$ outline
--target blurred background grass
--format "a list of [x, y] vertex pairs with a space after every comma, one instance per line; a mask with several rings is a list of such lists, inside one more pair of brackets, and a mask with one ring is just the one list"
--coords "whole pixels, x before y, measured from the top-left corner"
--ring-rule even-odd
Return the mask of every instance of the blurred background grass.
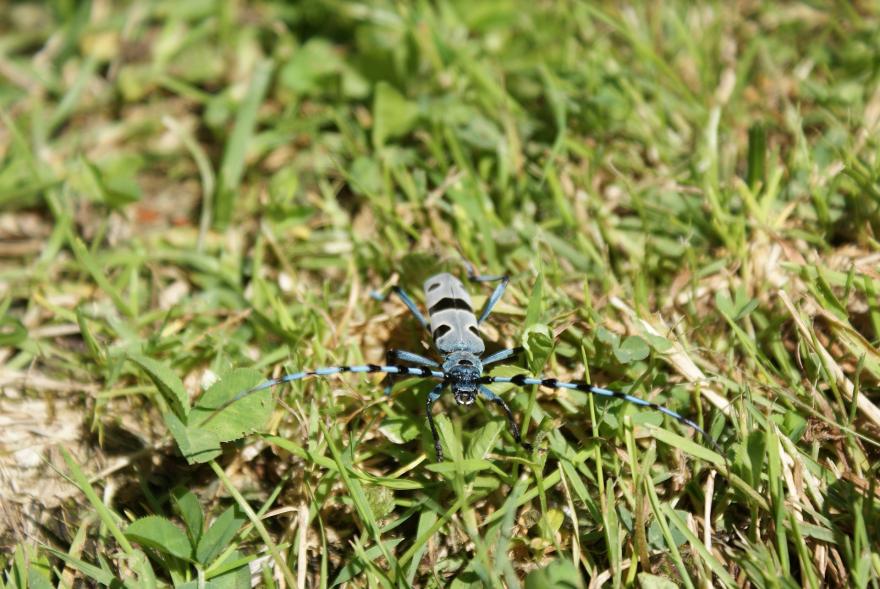
[[[880, 213], [880, 7], [874, 2], [370, 2], [59, 2], [8, 2], [0, 11], [0, 445], [2, 580], [9, 587], [126, 583], [377, 587], [576, 586], [878, 586], [880, 579], [878, 464], [880, 352]], [[377, 380], [350, 378], [300, 383], [279, 392], [284, 400], [252, 436], [228, 444], [212, 464], [188, 465], [169, 432], [167, 391], [155, 384], [178, 378], [191, 401], [233, 367], [253, 367], [267, 375], [336, 363], [381, 362], [386, 348], [429, 349], [401, 304], [368, 297], [395, 282], [418, 294], [422, 279], [441, 269], [463, 274], [464, 259], [486, 272], [511, 274], [511, 287], [486, 329], [491, 348], [532, 343], [527, 368], [628, 390], [666, 405], [702, 423], [720, 443], [732, 472], [697, 436], [660, 416], [568, 391], [502, 390], [539, 451], [529, 455], [516, 448], [492, 406], [464, 411], [442, 400], [436, 414], [455, 468], [435, 468], [422, 406], [427, 384], [399, 383], [390, 403]], [[159, 378], [133, 356], [152, 359], [167, 371]], [[473, 288], [478, 307], [488, 292]], [[147, 516], [170, 518], [170, 529]]]

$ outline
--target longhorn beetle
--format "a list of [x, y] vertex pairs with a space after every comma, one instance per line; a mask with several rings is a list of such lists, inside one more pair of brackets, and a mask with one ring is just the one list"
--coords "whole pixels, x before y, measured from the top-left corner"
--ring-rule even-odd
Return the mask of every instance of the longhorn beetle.
[[[509, 383], [519, 386], [537, 385], [555, 389], [571, 389], [603, 397], [615, 398], [658, 411], [699, 432], [720, 453], [720, 449], [708, 433], [693, 421], [663, 406], [620, 392], [594, 386], [585, 382], [565, 382], [552, 378], [534, 378], [521, 374], [511, 377], [484, 375], [483, 370], [488, 366], [510, 359], [522, 351], [521, 347], [505, 349], [484, 357], [485, 346], [478, 329], [502, 296], [509, 281], [509, 276], [477, 276], [470, 269], [468, 279], [477, 282], [501, 281], [486, 302], [478, 319], [474, 312], [470, 297], [461, 281], [449, 273], [436, 274], [425, 281], [424, 288], [429, 320], [425, 317], [407, 293], [397, 286], [392, 289], [432, 337], [437, 353], [442, 357], [442, 363], [409, 351], [388, 350], [385, 365], [368, 364], [327, 367], [289, 374], [266, 381], [237, 395], [214, 412], [206, 422], [226, 407], [248, 394], [311, 376], [325, 376], [343, 373], [385, 373], [394, 376], [405, 375], [436, 379], [440, 381], [427, 395], [425, 407], [438, 462], [443, 460], [443, 453], [431, 409], [448, 386], [457, 405], [472, 405], [478, 393], [486, 400], [497, 404], [506, 415], [510, 431], [517, 443], [530, 450], [532, 446], [522, 441], [518, 425], [507, 403], [484, 385], [492, 383]], [[405, 366], [399, 363], [413, 364], [417, 366]], [[390, 384], [386, 389], [386, 394], [390, 393]]]

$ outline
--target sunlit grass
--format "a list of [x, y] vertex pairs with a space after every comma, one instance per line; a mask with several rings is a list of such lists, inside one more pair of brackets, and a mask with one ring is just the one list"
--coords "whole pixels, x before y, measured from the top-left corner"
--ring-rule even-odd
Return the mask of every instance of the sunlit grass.
[[[877, 35], [880, 15], [866, 5], [653, 3], [646, 5], [499, 2], [334, 3], [16, 3], [0, 15], [0, 354], [3, 587], [127, 584], [402, 587], [686, 586], [878, 586], [880, 310]], [[445, 397], [434, 408], [447, 460], [436, 465], [423, 403], [431, 383], [400, 379], [388, 400], [379, 377], [352, 375], [297, 382], [241, 404], [206, 424], [213, 407], [264, 377], [335, 364], [381, 363], [390, 347], [431, 354], [430, 342], [400, 302], [370, 297], [398, 283], [421, 300], [421, 282], [437, 270], [465, 275], [465, 262], [513, 280], [485, 330], [490, 350], [524, 344], [526, 357], [494, 374], [533, 372], [623, 390], [669, 407], [700, 424], [720, 446], [723, 456], [692, 431], [657, 413], [571, 391], [493, 386], [510, 404], [535, 452], [517, 447], [495, 407], [480, 403], [464, 410]], [[473, 285], [474, 304], [481, 307], [492, 286]]]

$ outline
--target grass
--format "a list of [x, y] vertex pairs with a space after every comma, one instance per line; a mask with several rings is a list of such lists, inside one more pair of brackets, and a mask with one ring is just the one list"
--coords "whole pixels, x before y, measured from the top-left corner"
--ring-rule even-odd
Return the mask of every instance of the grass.
[[[880, 126], [879, 11], [873, 3], [664, 3], [374, 2], [223, 3], [203, 2], [16, 2], [0, 13], [0, 396], [1, 587], [131, 586], [458, 587], [633, 586], [880, 587], [880, 407], [880, 242]], [[630, 391], [681, 412], [707, 429], [724, 453], [658, 413], [565, 390], [495, 388], [510, 404], [535, 452], [516, 447], [495, 407], [457, 408], [447, 394], [435, 410], [447, 460], [436, 465], [422, 405], [431, 384], [401, 380], [388, 401], [377, 378], [349, 376], [300, 382], [240, 401], [206, 423], [211, 408], [268, 376], [331, 364], [381, 362], [389, 347], [428, 353], [429, 345], [401, 303], [369, 296], [398, 283], [418, 296], [423, 279], [441, 269], [463, 274], [466, 259], [486, 273], [509, 273], [512, 284], [485, 330], [490, 349], [525, 344], [528, 357], [493, 373], [538, 372]], [[480, 307], [490, 289], [474, 287], [475, 304]]]

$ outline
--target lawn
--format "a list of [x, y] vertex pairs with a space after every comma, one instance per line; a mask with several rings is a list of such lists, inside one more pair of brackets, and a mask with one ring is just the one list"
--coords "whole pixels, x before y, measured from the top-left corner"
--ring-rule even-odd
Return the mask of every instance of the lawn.
[[[874, 2], [552, 2], [484, 1], [118, 2], [53, 1], [4, 3], [0, 26], [0, 588], [110, 586], [143, 587], [766, 587], [880, 586], [880, 7]], [[424, 411], [432, 380], [349, 373], [301, 380], [238, 396], [265, 379], [329, 365], [383, 364], [390, 348], [436, 357], [431, 339], [391, 289], [400, 285], [423, 307], [423, 280], [441, 271], [466, 278], [468, 263], [485, 274], [508, 275], [511, 283], [482, 330], [488, 353], [521, 345], [525, 353], [489, 371], [494, 376], [530, 375], [596, 384], [662, 405], [701, 426], [707, 436], [657, 411], [578, 390], [494, 383], [533, 449], [516, 444], [503, 413], [490, 402], [458, 407], [448, 391], [433, 407], [446, 459], [438, 464]], [[482, 308], [496, 283], [467, 283], [476, 308]]]

